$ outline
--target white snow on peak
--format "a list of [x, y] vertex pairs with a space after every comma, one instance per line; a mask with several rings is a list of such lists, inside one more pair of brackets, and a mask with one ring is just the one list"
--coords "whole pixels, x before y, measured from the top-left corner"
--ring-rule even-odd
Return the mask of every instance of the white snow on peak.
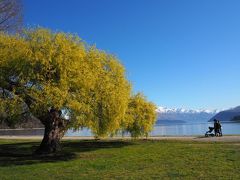
[[215, 110], [203, 109], [192, 109], [176, 108], [169, 108], [161, 106], [159, 106], [156, 111], [159, 113], [186, 113], [195, 114], [202, 113], [215, 114], [219, 112], [221, 111], [216, 109]]

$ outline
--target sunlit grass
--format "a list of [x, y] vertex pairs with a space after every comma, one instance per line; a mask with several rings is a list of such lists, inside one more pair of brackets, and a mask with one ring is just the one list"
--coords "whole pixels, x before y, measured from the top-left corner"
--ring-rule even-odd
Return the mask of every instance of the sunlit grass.
[[150, 179], [154, 178], [177, 179], [240, 179], [240, 143], [210, 143], [182, 141], [148, 141], [144, 140], [104, 141], [97, 141], [91, 140], [87, 141], [79, 140], [72, 141], [68, 140], [63, 142], [63, 151], [57, 154], [44, 157], [33, 156], [32, 153], [40, 141], [22, 140], [0, 140], [0, 179], [93, 179]]

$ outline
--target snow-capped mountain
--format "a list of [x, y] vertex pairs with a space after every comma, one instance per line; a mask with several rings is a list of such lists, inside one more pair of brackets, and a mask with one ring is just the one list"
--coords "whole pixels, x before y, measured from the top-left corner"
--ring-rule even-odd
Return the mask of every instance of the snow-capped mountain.
[[193, 109], [175, 108], [171, 108], [161, 107], [160, 105], [156, 111], [158, 114], [158, 122], [163, 120], [166, 121], [172, 121], [176, 122], [177, 121], [181, 122], [186, 121], [207, 121], [210, 119], [219, 112], [220, 112], [219, 110], [215, 110], [199, 109], [195, 110]]
[[218, 110], [214, 110], [200, 109], [195, 110], [193, 109], [175, 108], [168, 108], [159, 106], [157, 110], [158, 113], [188, 113], [192, 114], [196, 113], [194, 114], [203, 113], [215, 114], [221, 111]]

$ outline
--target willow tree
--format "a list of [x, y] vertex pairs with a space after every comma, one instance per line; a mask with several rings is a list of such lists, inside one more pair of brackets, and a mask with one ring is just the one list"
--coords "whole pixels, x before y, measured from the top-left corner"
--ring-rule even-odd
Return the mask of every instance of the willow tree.
[[89, 95], [86, 96], [90, 98], [89, 103], [91, 110], [91, 117], [88, 122], [88, 126], [92, 131], [96, 137], [103, 137], [109, 135], [113, 133], [120, 128], [121, 123], [124, 118], [125, 112], [127, 108], [130, 95], [131, 88], [129, 83], [125, 77], [125, 70], [123, 66], [118, 62], [114, 56], [105, 53], [100, 51], [95, 48], [91, 48], [87, 54], [87, 58], [90, 63], [94, 76], [96, 80], [94, 84], [92, 89], [89, 91]]
[[[125, 77], [125, 72], [123, 67], [115, 57], [93, 47], [89, 47], [78, 37], [74, 35], [59, 32], [55, 33], [45, 29], [38, 28], [27, 30], [22, 35], [14, 35], [0, 34], [0, 85], [2, 93], [1, 97], [3, 104], [7, 105], [9, 101], [16, 107], [17, 112], [11, 112], [10, 115], [28, 112], [30, 114], [38, 118], [45, 125], [45, 130], [43, 139], [36, 153], [49, 153], [54, 152], [59, 149], [60, 141], [66, 131], [70, 128], [90, 127], [97, 136], [103, 136], [115, 131], [119, 128], [127, 107], [130, 90], [130, 86]], [[15, 122], [17, 118], [12, 118]]]
[[140, 94], [142, 93], [137, 93], [136, 95], [132, 96], [129, 100], [128, 108], [126, 112], [125, 119], [125, 121], [123, 125], [123, 129], [131, 134], [132, 137], [147, 136], [152, 129], [155, 123], [156, 119], [156, 106], [151, 102], [147, 101], [147, 100], [144, 95]]

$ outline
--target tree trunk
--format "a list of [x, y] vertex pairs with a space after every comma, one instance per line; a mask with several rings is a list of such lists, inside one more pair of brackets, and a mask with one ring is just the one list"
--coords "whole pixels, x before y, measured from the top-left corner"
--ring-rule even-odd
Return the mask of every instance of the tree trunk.
[[35, 153], [38, 154], [47, 154], [54, 153], [60, 150], [61, 149], [60, 142], [60, 141], [64, 134], [66, 126], [65, 127], [64, 122], [60, 117], [60, 111], [55, 110], [51, 109], [48, 116], [43, 119], [45, 120], [41, 120], [45, 127], [45, 130], [43, 139], [38, 149], [37, 149]]

